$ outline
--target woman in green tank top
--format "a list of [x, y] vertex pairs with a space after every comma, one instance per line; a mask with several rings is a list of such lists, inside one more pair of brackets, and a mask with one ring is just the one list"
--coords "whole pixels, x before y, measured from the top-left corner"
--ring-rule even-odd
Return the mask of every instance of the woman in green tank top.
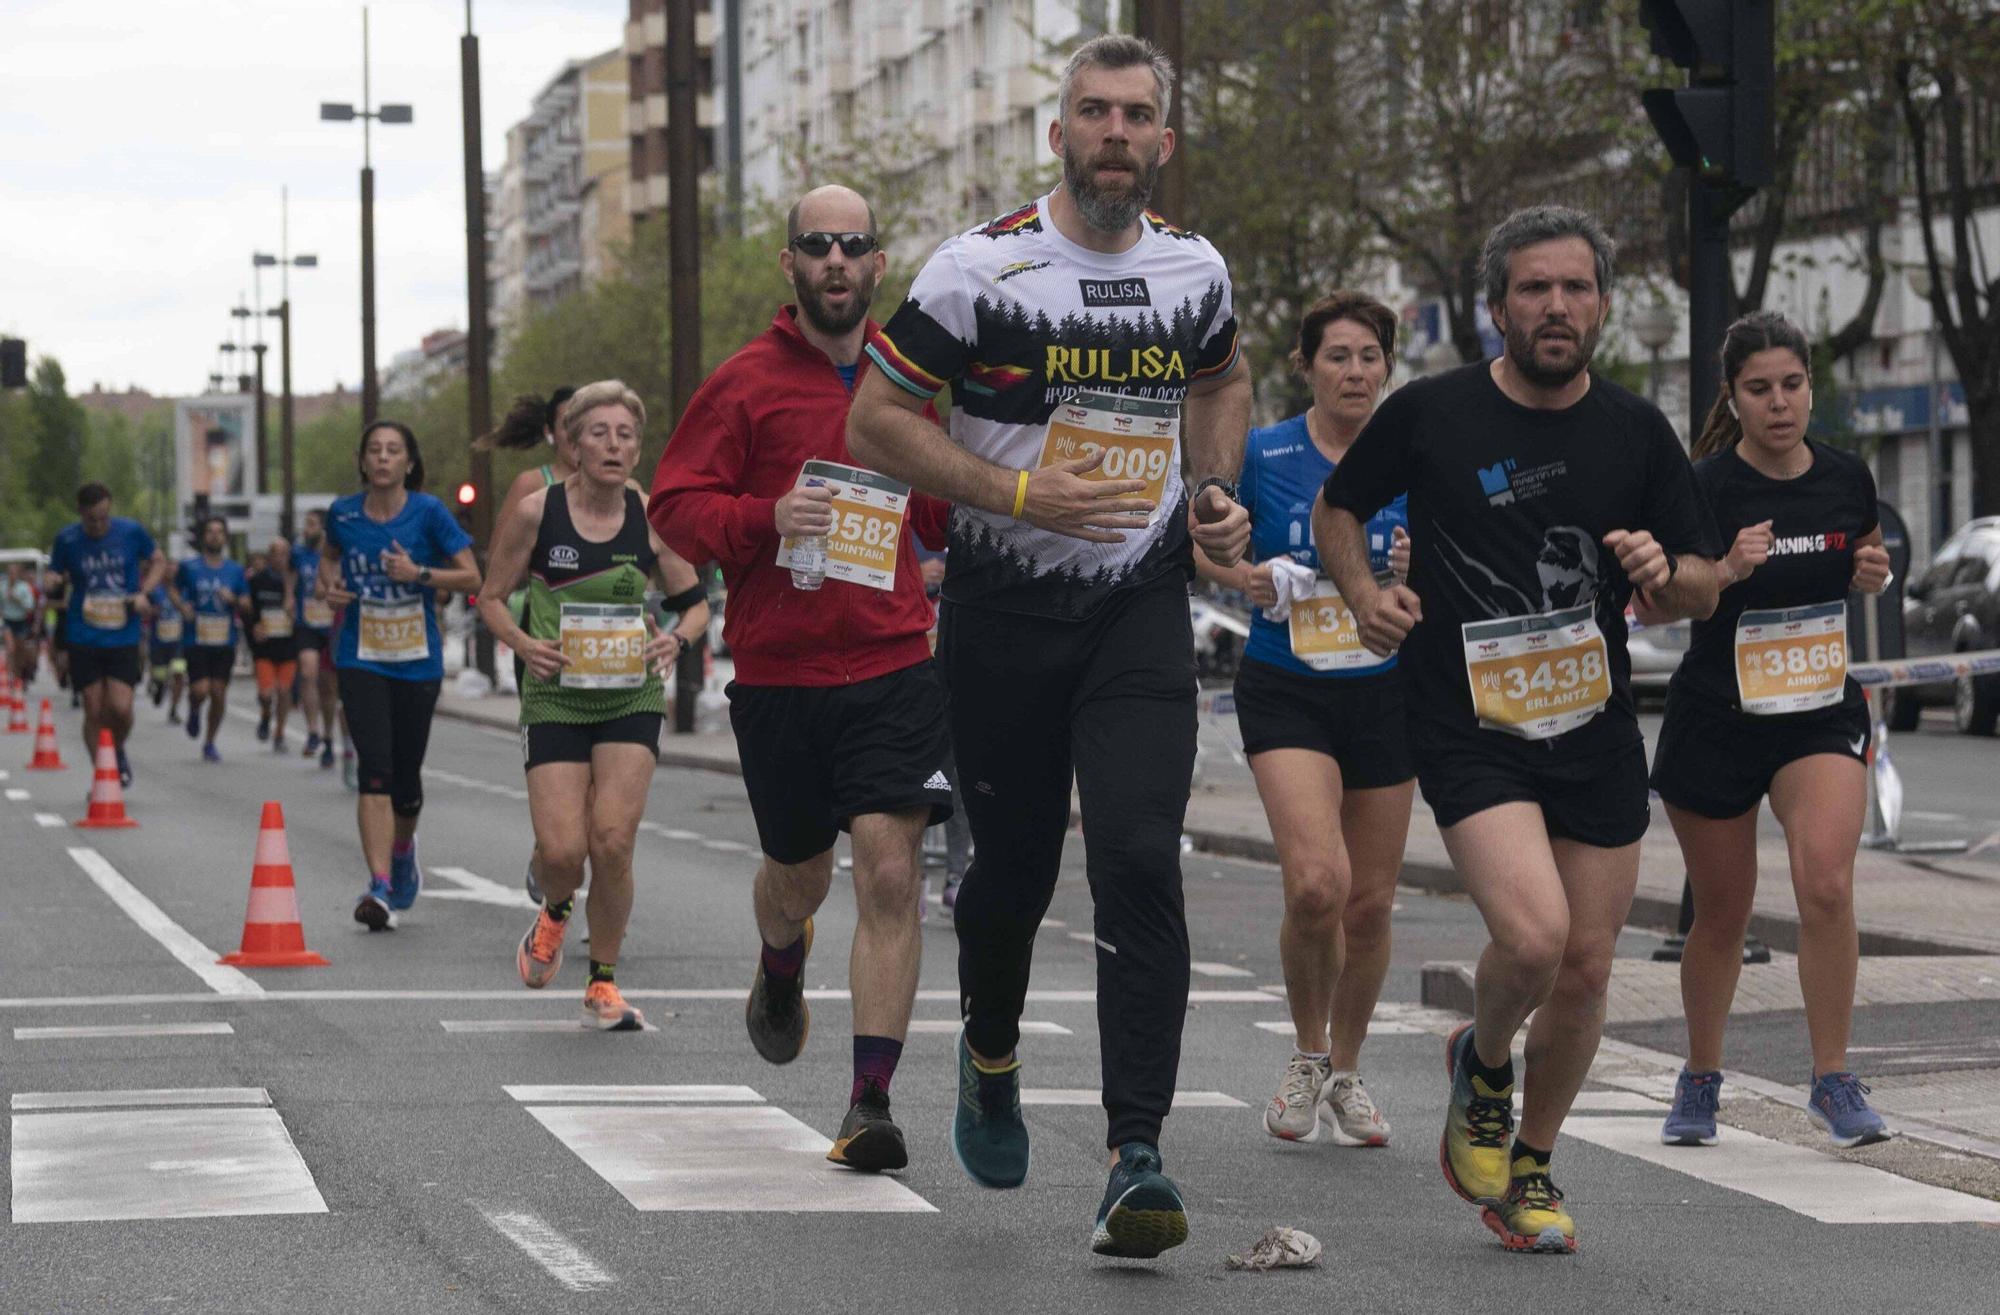
[[[567, 922], [589, 860], [590, 980], [584, 997], [584, 1025], [611, 1030], [636, 1030], [644, 1020], [619, 994], [613, 972], [632, 904], [631, 856], [657, 758], [664, 708], [662, 673], [708, 624], [708, 606], [693, 568], [664, 546], [646, 523], [644, 500], [628, 484], [639, 457], [645, 410], [640, 399], [619, 381], [602, 381], [578, 391], [566, 411], [564, 432], [576, 461], [576, 473], [525, 495], [497, 525], [478, 607], [485, 623], [526, 665], [521, 688], [522, 742], [544, 908], [517, 950], [517, 965], [526, 986], [544, 987], [559, 970]], [[657, 581], [679, 620], [663, 632], [644, 606], [648, 581]], [[530, 599], [523, 622], [510, 615], [503, 598], [524, 582]]]

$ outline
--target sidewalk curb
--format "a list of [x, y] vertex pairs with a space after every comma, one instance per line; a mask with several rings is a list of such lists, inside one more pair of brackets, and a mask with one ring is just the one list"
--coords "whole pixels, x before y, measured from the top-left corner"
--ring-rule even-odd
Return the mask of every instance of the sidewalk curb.
[[[1890, 956], [1989, 955], [1995, 952], [1991, 945], [1952, 941], [1890, 929], [1872, 928], [1864, 924], [1859, 928], [1860, 954], [1871, 957]], [[1184, 829], [1197, 850], [1223, 856], [1277, 863], [1276, 845], [1267, 838], [1212, 831], [1191, 824]], [[1678, 930], [1680, 901], [1641, 891], [1635, 896], [1626, 925], [1670, 935]], [[1432, 894], [1464, 895], [1457, 874], [1450, 868], [1427, 863], [1405, 863], [1397, 883]], [[1774, 949], [1788, 953], [1798, 952], [1800, 928], [1796, 919], [1760, 911], [1753, 913], [1749, 932]]]
[[[658, 759], [659, 765], [705, 771], [738, 777], [742, 775], [740, 762], [733, 758], [721, 758], [711, 754], [677, 748], [673, 742], [675, 737], [671, 733], [664, 737]], [[519, 729], [517, 723], [509, 717], [475, 708], [453, 707], [440, 702], [435, 715], [472, 725], [514, 733]]]

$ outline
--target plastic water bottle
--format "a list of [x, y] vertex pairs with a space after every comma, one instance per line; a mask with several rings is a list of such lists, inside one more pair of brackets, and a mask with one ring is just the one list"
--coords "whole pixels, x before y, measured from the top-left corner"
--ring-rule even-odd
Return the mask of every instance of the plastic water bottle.
[[[824, 581], [828, 543], [824, 534], [792, 539], [789, 561], [792, 582], [795, 588], [805, 591], [817, 591]], [[805, 487], [825, 487], [825, 480], [808, 478]]]

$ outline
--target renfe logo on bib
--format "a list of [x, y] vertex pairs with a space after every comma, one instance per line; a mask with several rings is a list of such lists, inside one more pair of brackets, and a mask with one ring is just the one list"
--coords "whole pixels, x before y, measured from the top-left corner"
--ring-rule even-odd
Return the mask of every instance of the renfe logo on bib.
[[1079, 279], [1082, 304], [1088, 308], [1127, 307], [1152, 306], [1150, 292], [1146, 281], [1143, 277], [1112, 280]]

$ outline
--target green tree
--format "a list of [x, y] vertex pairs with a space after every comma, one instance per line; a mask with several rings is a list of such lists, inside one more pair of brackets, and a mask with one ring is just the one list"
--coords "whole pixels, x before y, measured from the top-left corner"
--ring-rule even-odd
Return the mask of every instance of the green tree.
[[54, 358], [42, 357], [36, 364], [27, 395], [32, 456], [26, 484], [29, 521], [37, 526], [32, 541], [45, 546], [73, 516], [76, 491], [83, 481], [83, 451], [87, 417], [82, 407], [67, 395], [65, 373]]

